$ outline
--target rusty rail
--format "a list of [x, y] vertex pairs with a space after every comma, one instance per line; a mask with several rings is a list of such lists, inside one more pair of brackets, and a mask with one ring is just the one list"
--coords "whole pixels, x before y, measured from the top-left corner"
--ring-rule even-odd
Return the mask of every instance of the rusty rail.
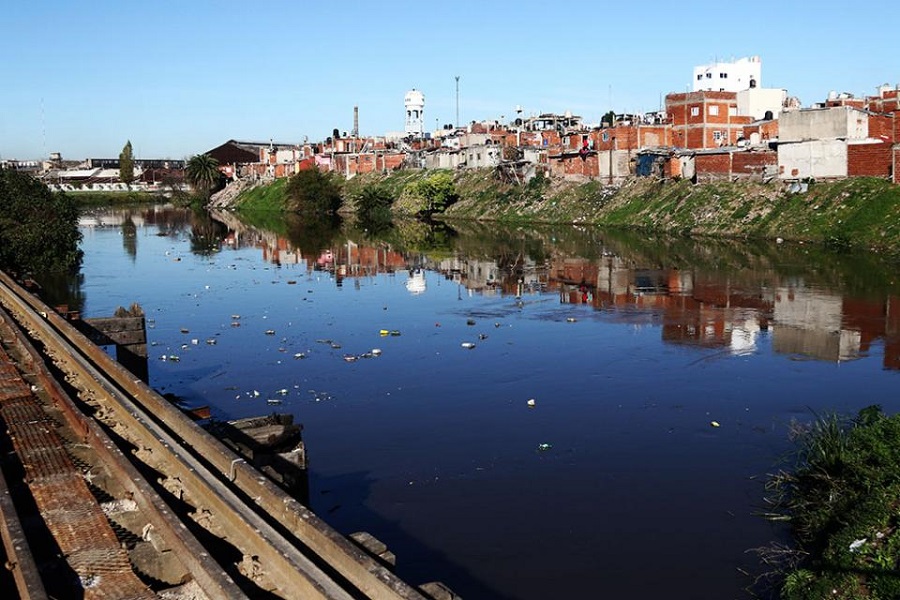
[[341, 535], [265, 477], [116, 362], [42, 302], [24, 291], [7, 276], [0, 272], [0, 300], [33, 335], [41, 341], [60, 369], [89, 397], [101, 404], [127, 431], [126, 435], [144, 456], [179, 485], [194, 504], [210, 512], [218, 527], [227, 531], [227, 539], [255, 563], [274, 592], [283, 597], [326, 598], [370, 598], [378, 600], [425, 600], [426, 596], [397, 577], [351, 541]]

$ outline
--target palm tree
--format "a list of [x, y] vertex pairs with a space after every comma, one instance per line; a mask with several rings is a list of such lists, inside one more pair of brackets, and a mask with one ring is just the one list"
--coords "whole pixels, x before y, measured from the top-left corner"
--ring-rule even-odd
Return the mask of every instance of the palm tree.
[[212, 190], [216, 187], [220, 179], [219, 162], [208, 154], [199, 154], [191, 157], [187, 162], [185, 174], [186, 179], [197, 193], [208, 199]]

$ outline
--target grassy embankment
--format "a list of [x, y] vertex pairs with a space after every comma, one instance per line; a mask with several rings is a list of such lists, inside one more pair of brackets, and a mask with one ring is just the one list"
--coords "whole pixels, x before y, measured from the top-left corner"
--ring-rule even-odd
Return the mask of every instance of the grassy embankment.
[[[807, 193], [790, 194], [781, 183], [722, 182], [694, 185], [687, 181], [660, 182], [649, 179], [634, 179], [618, 188], [608, 187], [597, 181], [580, 184], [555, 180], [534, 179], [528, 185], [518, 186], [500, 182], [490, 170], [453, 172], [457, 201], [439, 216], [446, 219], [494, 220], [512, 223], [531, 222], [588, 224], [612, 227], [698, 235], [814, 241], [841, 247], [865, 248], [888, 253], [900, 253], [900, 187], [876, 178], [857, 178], [836, 182], [810, 184]], [[385, 175], [361, 175], [343, 183], [344, 211], [353, 213], [356, 199], [366, 187], [378, 186], [395, 199], [394, 213], [404, 213], [404, 189], [435, 171], [403, 171]], [[236, 206], [240, 209], [280, 210], [284, 203], [284, 183], [283, 179], [269, 186], [254, 188], [238, 196]]]

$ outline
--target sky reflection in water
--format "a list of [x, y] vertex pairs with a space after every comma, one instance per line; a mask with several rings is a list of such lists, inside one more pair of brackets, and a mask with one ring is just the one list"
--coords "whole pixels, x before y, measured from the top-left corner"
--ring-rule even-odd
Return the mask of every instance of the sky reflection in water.
[[291, 411], [302, 424], [311, 460], [311, 507], [344, 533], [367, 529], [398, 555], [398, 573], [413, 584], [440, 579], [465, 598], [740, 598], [757, 563], [747, 549], [765, 544], [783, 533], [751, 514], [760, 507], [763, 476], [789, 448], [788, 422], [827, 410], [852, 411], [879, 402], [892, 414], [900, 375], [900, 300], [893, 270], [872, 257], [839, 257], [797, 245], [696, 242], [566, 228], [524, 232], [472, 225], [435, 234], [410, 225], [387, 231], [388, 243], [316, 230], [314, 242], [290, 222], [282, 235], [245, 227], [226, 214], [228, 227], [176, 210], [157, 207], [96, 214], [84, 219], [83, 313], [89, 317], [109, 315], [117, 306], [140, 302], [150, 319], [150, 384], [193, 405], [210, 404], [217, 418], [235, 418], [277, 411]]

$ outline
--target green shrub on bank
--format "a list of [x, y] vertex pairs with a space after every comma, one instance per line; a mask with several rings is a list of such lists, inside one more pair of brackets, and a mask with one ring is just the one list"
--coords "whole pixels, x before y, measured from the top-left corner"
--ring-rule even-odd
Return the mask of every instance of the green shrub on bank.
[[81, 234], [78, 228], [79, 211], [75, 200], [67, 194], [51, 192], [48, 187], [30, 175], [6, 169], [0, 169], [0, 269], [24, 274], [74, 272], [81, 266], [82, 254], [79, 245]]
[[810, 426], [795, 428], [798, 449], [795, 468], [772, 475], [767, 484], [769, 502], [773, 508], [770, 517], [787, 520], [791, 525], [795, 541], [781, 587], [781, 597], [785, 600], [810, 600], [824, 598], [866, 598], [872, 600], [886, 600], [900, 597], [900, 415], [886, 417], [876, 405], [863, 410], [852, 420], [831, 415], [818, 419]]
[[459, 196], [456, 190], [453, 173], [445, 170], [430, 172], [423, 178], [408, 184], [394, 205], [394, 211], [402, 214], [420, 216], [429, 216], [443, 211], [458, 200]]

